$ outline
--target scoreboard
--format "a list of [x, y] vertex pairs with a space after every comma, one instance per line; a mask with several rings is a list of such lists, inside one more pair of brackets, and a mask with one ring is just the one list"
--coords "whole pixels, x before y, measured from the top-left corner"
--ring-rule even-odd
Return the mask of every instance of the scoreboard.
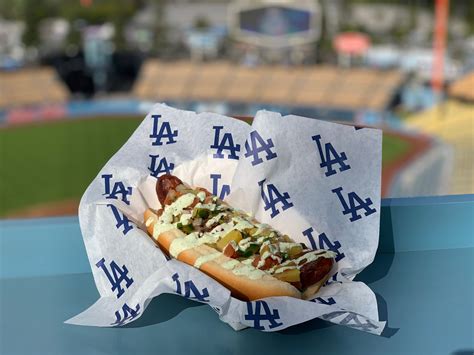
[[235, 38], [241, 41], [260, 46], [267, 47], [279, 48], [305, 44], [317, 41], [319, 39], [321, 31], [321, 7], [317, 1], [287, 1], [264, 0], [260, 1], [238, 1], [233, 3], [229, 8], [229, 19], [231, 32]]

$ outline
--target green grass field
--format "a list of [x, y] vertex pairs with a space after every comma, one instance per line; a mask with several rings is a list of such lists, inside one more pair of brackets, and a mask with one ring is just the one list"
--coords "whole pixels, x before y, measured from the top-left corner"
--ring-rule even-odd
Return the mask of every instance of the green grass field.
[[410, 148], [410, 144], [404, 140], [403, 140], [396, 136], [387, 134], [384, 133], [383, 137], [382, 152], [382, 170], [402, 155], [407, 153]]
[[[101, 118], [77, 120], [67, 120], [36, 125], [13, 127], [0, 130], [0, 154], [1, 158], [0, 173], [0, 216], [16, 212], [29, 206], [44, 203], [62, 201], [68, 199], [79, 199], [84, 191], [106, 162], [125, 142], [137, 127], [143, 117], [128, 117], [119, 119]], [[384, 135], [383, 148], [383, 165], [388, 164], [402, 154], [409, 148], [407, 143], [393, 136]]]
[[0, 216], [10, 213], [28, 206], [46, 202], [60, 201], [73, 198], [80, 198], [87, 187], [102, 167], [115, 152], [120, 148], [140, 123], [141, 118], [129, 118], [113, 119], [103, 118], [99, 119], [67, 120], [42, 124], [8, 128], [0, 131], [0, 135], [2, 163], [0, 169], [0, 194], [2, 202], [0, 206]]

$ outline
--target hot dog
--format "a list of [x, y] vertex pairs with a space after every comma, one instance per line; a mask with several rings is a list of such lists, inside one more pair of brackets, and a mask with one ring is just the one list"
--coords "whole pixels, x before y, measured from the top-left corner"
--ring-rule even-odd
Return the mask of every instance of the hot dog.
[[156, 211], [149, 209], [145, 212], [144, 217], [148, 234], [165, 253], [199, 269], [218, 281], [230, 290], [233, 296], [243, 300], [253, 300], [275, 296], [288, 296], [305, 299], [311, 299], [327, 279], [334, 264], [334, 252], [324, 250], [312, 250], [266, 225], [261, 224], [244, 212], [233, 208], [203, 188], [192, 188], [173, 175], [163, 175], [157, 181], [156, 192], [162, 208]]

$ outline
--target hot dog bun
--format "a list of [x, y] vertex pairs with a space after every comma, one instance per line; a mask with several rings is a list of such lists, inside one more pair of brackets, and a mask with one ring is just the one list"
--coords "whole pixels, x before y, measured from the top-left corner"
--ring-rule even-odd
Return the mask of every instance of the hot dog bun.
[[[268, 274], [262, 275], [258, 278], [254, 279], [246, 275], [236, 275], [235, 270], [244, 269], [248, 266], [237, 260], [226, 256], [210, 246], [203, 244], [198, 246], [188, 249], [182, 251], [177, 255], [177, 259], [189, 265], [197, 267], [202, 271], [223, 285], [230, 290], [233, 296], [243, 300], [254, 300], [276, 296], [286, 296], [298, 298], [309, 299], [315, 294], [328, 278], [329, 274], [319, 281], [302, 292], [288, 282], [281, 281], [274, 277]], [[158, 217], [152, 210], [146, 210], [144, 214], [144, 218], [147, 223], [147, 231], [149, 235], [162, 250], [169, 255], [172, 243], [178, 238], [182, 238], [186, 235], [178, 229], [169, 230], [159, 234], [156, 238], [153, 237], [155, 224], [158, 222]], [[232, 269], [223, 266], [232, 264]], [[199, 260], [206, 260], [201, 263]]]

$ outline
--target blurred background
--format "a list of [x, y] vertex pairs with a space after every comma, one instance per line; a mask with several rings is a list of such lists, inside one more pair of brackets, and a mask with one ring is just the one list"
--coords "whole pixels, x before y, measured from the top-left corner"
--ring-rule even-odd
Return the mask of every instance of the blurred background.
[[76, 214], [80, 197], [100, 169], [137, 127], [154, 102], [165, 102], [175, 107], [198, 111], [211, 111], [233, 116], [253, 116], [259, 108], [354, 125], [383, 128], [383, 197], [403, 197], [474, 193], [474, 1], [452, 0], [372, 1], [368, 0], [248, 1], [204, 0], [200, 1], [130, 0], [0, 0], [0, 218], [9, 218]]

